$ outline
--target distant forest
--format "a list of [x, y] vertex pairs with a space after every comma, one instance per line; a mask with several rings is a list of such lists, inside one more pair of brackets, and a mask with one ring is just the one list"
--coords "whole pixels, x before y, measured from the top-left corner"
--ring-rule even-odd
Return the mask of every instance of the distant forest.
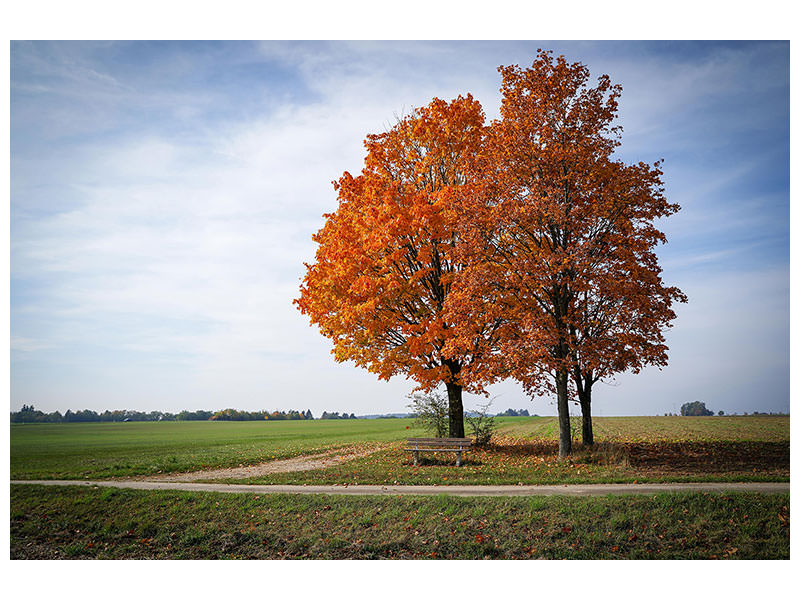
[[[99, 413], [92, 410], [66, 411], [63, 415], [58, 411], [47, 413], [37, 410], [32, 406], [24, 405], [20, 411], [10, 413], [11, 423], [58, 423], [81, 422], [127, 422], [180, 421], [246, 421], [311, 420], [315, 419], [310, 409], [305, 411], [266, 411], [248, 412], [229, 408], [215, 412], [203, 410], [191, 411], [182, 411], [176, 414], [158, 411], [144, 412], [129, 410], [106, 411]], [[365, 419], [413, 417], [411, 413], [378, 414], [357, 416], [353, 414], [324, 411], [319, 419], [323, 420], [334, 419]], [[516, 410], [510, 408], [493, 416], [531, 416], [526, 409]], [[692, 406], [684, 405], [681, 412], [683, 416], [712, 415], [711, 411], [701, 412], [694, 412]], [[770, 413], [754, 411], [751, 416], [784, 416], [786, 413]], [[667, 412], [664, 416], [677, 416]], [[724, 411], [719, 411], [718, 415], [724, 415]], [[735, 412], [727, 416], [738, 416]], [[746, 411], [743, 416], [749, 416]]]
[[[32, 406], [24, 405], [20, 411], [11, 413], [11, 423], [53, 423], [76, 422], [117, 422], [136, 421], [141, 422], [164, 421], [207, 421], [314, 420], [311, 410], [301, 411], [292, 410], [271, 412], [264, 410], [255, 412], [241, 411], [230, 408], [214, 412], [202, 410], [194, 411], [182, 411], [176, 414], [158, 411], [144, 412], [129, 410], [106, 411], [99, 413], [92, 410], [66, 411], [63, 415], [58, 411], [47, 413], [37, 410]], [[355, 414], [332, 412], [323, 412], [321, 419], [356, 419]]]

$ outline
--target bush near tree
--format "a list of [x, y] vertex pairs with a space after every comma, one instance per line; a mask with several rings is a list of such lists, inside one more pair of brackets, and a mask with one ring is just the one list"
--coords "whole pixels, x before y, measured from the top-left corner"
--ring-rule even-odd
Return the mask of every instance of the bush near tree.
[[488, 410], [491, 404], [491, 400], [486, 404], [478, 407], [473, 413], [466, 416], [466, 420], [473, 437], [475, 446], [480, 447], [484, 447], [488, 446], [495, 432], [497, 425], [494, 416], [489, 415]]
[[448, 399], [436, 392], [424, 393], [417, 392], [408, 396], [412, 402], [408, 405], [415, 417], [414, 425], [422, 428], [430, 432], [434, 437], [443, 438], [448, 436], [449, 414], [449, 410]]

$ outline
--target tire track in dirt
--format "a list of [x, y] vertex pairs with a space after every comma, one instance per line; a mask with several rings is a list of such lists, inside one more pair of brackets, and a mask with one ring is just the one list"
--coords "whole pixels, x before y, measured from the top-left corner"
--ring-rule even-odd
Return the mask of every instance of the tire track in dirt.
[[343, 449], [323, 454], [297, 456], [289, 459], [276, 460], [253, 465], [205, 470], [182, 473], [168, 473], [156, 475], [151, 475], [126, 479], [132, 481], [189, 482], [214, 479], [242, 479], [259, 477], [273, 473], [295, 472], [322, 469], [332, 467], [354, 459], [369, 455], [380, 450], [383, 446], [377, 446], [372, 448], [355, 450], [351, 449]]

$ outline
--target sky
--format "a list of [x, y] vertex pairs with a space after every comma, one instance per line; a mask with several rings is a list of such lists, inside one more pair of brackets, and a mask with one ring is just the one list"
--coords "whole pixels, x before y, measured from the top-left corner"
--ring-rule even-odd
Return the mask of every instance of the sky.
[[[530, 66], [538, 48], [550, 49], [623, 85], [618, 121], [624, 131], [618, 157], [628, 162], [663, 160], [666, 194], [682, 211], [658, 223], [670, 241], [658, 250], [666, 284], [679, 286], [689, 297], [667, 335], [669, 366], [595, 385], [593, 412], [597, 415], [648, 415], [679, 411], [682, 403], [700, 400], [715, 412], [789, 411], [789, 42], [581, 42], [577, 41], [383, 42], [270, 42], [12, 42], [10, 56], [10, 255], [11, 411], [27, 403], [47, 412], [68, 409], [170, 411], [209, 409], [337, 411], [360, 414], [405, 412], [414, 384], [400, 377], [387, 383], [349, 363], [335, 363], [328, 342], [291, 303], [316, 248], [311, 238], [337, 204], [331, 181], [363, 167], [365, 135], [385, 131], [397, 117], [432, 100], [470, 93], [482, 103], [488, 119], [499, 117], [499, 65]], [[553, 398], [528, 398], [517, 384], [508, 381], [491, 387], [492, 411], [527, 408], [531, 414], [557, 414]], [[486, 402], [482, 397], [466, 396], [468, 410]]]

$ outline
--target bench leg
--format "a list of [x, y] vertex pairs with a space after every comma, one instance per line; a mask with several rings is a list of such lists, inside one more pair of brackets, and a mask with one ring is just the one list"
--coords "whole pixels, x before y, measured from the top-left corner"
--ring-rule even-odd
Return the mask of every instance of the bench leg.
[[413, 464], [414, 466], [418, 466], [418, 460], [419, 456], [418, 455], [418, 451], [413, 451]]
[[460, 451], [457, 452], [457, 457], [456, 466], [460, 467], [462, 463], [462, 452]]

